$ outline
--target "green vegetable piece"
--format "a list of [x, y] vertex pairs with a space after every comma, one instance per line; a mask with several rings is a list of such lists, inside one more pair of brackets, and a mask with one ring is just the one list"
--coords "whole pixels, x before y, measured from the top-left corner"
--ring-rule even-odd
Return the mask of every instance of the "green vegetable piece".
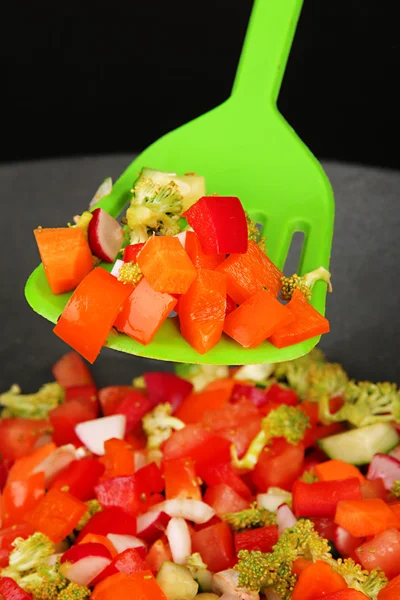
[[35, 394], [22, 394], [20, 387], [14, 384], [9, 391], [0, 395], [0, 406], [4, 407], [2, 413], [2, 418], [15, 418], [46, 419], [51, 410], [64, 402], [65, 393], [62, 387], [58, 383], [54, 382], [43, 385]]
[[256, 501], [247, 509], [233, 513], [227, 513], [222, 516], [222, 519], [228, 523], [235, 533], [248, 529], [252, 529], [269, 525], [275, 525], [277, 521], [276, 518], [276, 514], [262, 507], [258, 507]]
[[188, 568], [182, 565], [178, 565], [169, 561], [165, 561], [158, 572], [156, 578], [158, 583], [168, 600], [193, 600], [198, 592], [198, 583], [194, 580], [190, 571]]
[[284, 300], [290, 300], [295, 289], [299, 289], [305, 295], [308, 300], [310, 300], [312, 295], [312, 289], [317, 281], [322, 280], [328, 284], [328, 291], [332, 293], [331, 277], [331, 273], [322, 266], [302, 276], [295, 274], [290, 277], [282, 277], [281, 282], [282, 282], [281, 295]]
[[147, 448], [151, 450], [155, 450], [160, 448], [161, 444], [169, 438], [174, 430], [184, 429], [185, 425], [180, 419], [172, 416], [172, 406], [168, 403], [163, 403], [157, 405], [154, 409], [145, 415], [142, 420], [143, 429], [147, 437]]

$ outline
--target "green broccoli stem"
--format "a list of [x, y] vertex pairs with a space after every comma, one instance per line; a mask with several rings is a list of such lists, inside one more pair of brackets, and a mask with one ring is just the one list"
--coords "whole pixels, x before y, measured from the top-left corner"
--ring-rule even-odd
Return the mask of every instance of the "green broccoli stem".
[[246, 469], [253, 470], [257, 463], [261, 453], [267, 444], [269, 439], [264, 430], [261, 430], [254, 439], [253, 439], [248, 448], [245, 455], [240, 459], [239, 459], [236, 446], [232, 443], [230, 450], [231, 456], [234, 466], [240, 469]]
[[329, 292], [332, 292], [331, 275], [329, 271], [322, 266], [306, 274], [303, 278], [305, 284], [311, 289], [312, 289], [316, 282], [319, 280], [325, 281], [328, 285]]

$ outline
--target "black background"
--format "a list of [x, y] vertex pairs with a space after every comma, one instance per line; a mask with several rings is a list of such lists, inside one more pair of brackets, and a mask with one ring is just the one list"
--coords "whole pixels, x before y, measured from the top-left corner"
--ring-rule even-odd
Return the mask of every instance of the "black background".
[[[205, 0], [201, 1], [163, 0], [97, 2], [72, 0], [62, 3], [51, 0], [33, 1], [12, 2], [3, 10], [0, 42], [2, 123], [0, 160], [117, 152], [137, 152], [165, 132], [217, 105], [229, 95], [252, 4], [251, 0]], [[282, 112], [318, 157], [392, 167], [400, 167], [400, 154], [397, 149], [399, 134], [399, 95], [397, 91], [400, 62], [398, 27], [394, 0], [306, 0], [279, 101]]]

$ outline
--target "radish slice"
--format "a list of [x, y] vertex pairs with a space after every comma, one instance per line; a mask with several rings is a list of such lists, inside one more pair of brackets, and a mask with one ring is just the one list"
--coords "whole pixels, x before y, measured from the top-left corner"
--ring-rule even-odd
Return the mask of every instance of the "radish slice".
[[34, 468], [33, 473], [44, 472], [46, 486], [49, 485], [56, 475], [72, 463], [73, 461], [78, 459], [76, 449], [73, 444], [67, 444], [56, 449], [40, 463]]
[[108, 176], [102, 183], [97, 190], [91, 201], [90, 200], [89, 208], [91, 208], [97, 204], [102, 198], [110, 194], [112, 190], [112, 178]]
[[358, 538], [353, 536], [345, 529], [339, 526], [337, 526], [335, 530], [334, 539], [333, 541], [336, 549], [343, 556], [347, 557], [351, 555], [362, 543], [364, 538]]
[[65, 562], [60, 567], [60, 573], [72, 582], [82, 586], [86, 586], [111, 563], [111, 559], [100, 556], [90, 556], [83, 558], [74, 563]]
[[171, 518], [166, 512], [159, 511], [161, 512], [148, 512], [137, 517], [137, 530], [138, 536], [142, 538], [148, 542], [152, 542], [159, 538], [162, 532], [164, 532]]
[[118, 278], [120, 270], [121, 267], [125, 264], [123, 260], [117, 259], [115, 262], [111, 271], [111, 275], [112, 275], [117, 278]]
[[391, 456], [397, 459], [398, 460], [400, 460], [400, 445], [397, 445], [389, 454], [389, 456]]
[[88, 241], [93, 254], [105, 262], [112, 263], [120, 250], [123, 242], [123, 231], [118, 221], [111, 216], [104, 209], [98, 208], [92, 212], [92, 218], [89, 223], [88, 230]]
[[118, 534], [114, 534], [110, 533], [106, 537], [110, 540], [118, 554], [128, 549], [137, 548], [142, 548], [146, 550], [145, 542], [137, 537], [129, 535]]
[[75, 563], [84, 558], [95, 556], [98, 556], [111, 559], [112, 557], [110, 551], [107, 547], [100, 543], [92, 542], [77, 544], [69, 548], [62, 556], [60, 563], [62, 564], [67, 562], [70, 563]]
[[239, 587], [239, 572], [233, 569], [228, 569], [214, 574], [212, 578], [212, 589], [215, 593], [230, 596], [244, 600], [259, 600], [259, 594]]
[[117, 414], [83, 422], [75, 426], [75, 432], [80, 441], [93, 453], [97, 455], [104, 455], [104, 442], [112, 438], [123, 439], [125, 435], [126, 425], [126, 418], [124, 415]]
[[276, 488], [270, 488], [267, 493], [259, 494], [257, 496], [257, 503], [259, 507], [264, 508], [273, 512], [276, 512], [278, 508], [281, 504], [288, 504], [291, 500], [291, 494], [287, 491]]
[[180, 517], [198, 524], [206, 523], [216, 514], [213, 508], [207, 504], [201, 501], [192, 499], [181, 499], [177, 498], [175, 499], [167, 500], [153, 506], [149, 509], [152, 512], [157, 512], [162, 511], [171, 517]]
[[277, 517], [278, 533], [280, 537], [284, 531], [289, 528], [292, 527], [297, 523], [297, 519], [288, 505], [286, 503], [279, 506], [277, 510]]
[[381, 478], [382, 479], [386, 490], [390, 491], [392, 489], [394, 481], [400, 480], [400, 460], [386, 454], [377, 453], [373, 457], [369, 466], [366, 479], [373, 480]]
[[166, 534], [174, 563], [182, 565], [186, 563], [187, 557], [191, 555], [191, 538], [189, 528], [185, 520], [179, 517], [175, 519], [175, 517], [170, 519], [166, 530]]

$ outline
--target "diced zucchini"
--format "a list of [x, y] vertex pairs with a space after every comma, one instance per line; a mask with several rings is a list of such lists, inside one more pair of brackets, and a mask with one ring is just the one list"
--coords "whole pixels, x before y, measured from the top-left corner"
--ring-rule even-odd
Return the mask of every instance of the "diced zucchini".
[[199, 586], [199, 592], [212, 592], [212, 576], [213, 576], [212, 572], [206, 569], [198, 569], [194, 572], [193, 577], [197, 582]]
[[169, 561], [165, 561], [162, 565], [156, 577], [157, 581], [168, 600], [193, 600], [198, 592], [198, 583], [193, 578], [190, 571], [187, 567], [173, 563]]
[[191, 206], [200, 198], [206, 194], [205, 177], [198, 175], [187, 175], [179, 176], [175, 173], [165, 172], [147, 168], [143, 168], [138, 179], [135, 184], [142, 178], [151, 178], [154, 182], [161, 183], [167, 183], [172, 180], [178, 185], [179, 190], [183, 197], [183, 212]]
[[375, 453], [388, 453], [399, 443], [400, 438], [394, 427], [389, 423], [377, 423], [361, 428], [356, 428], [348, 431], [323, 438], [318, 442], [321, 449], [332, 459], [339, 459], [355, 465], [369, 464]]

